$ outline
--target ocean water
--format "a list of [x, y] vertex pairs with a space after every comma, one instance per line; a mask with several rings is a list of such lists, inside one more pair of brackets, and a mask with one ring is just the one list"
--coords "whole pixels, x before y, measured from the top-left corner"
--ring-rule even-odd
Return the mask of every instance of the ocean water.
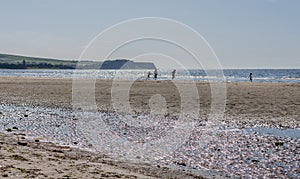
[[[142, 80], [146, 79], [148, 70], [63, 70], [41, 69], [30, 69], [22, 70], [0, 69], [0, 76], [13, 76], [36, 77], [61, 78], [88, 78], [109, 79], [113, 79], [115, 78], [127, 80]], [[227, 69], [223, 70], [224, 78], [218, 80], [224, 80], [230, 82], [245, 82], [249, 81], [249, 74], [253, 72], [253, 82], [275, 82], [296, 83], [300, 83], [300, 69]], [[204, 81], [208, 81], [208, 77], [205, 70], [177, 70], [175, 80], [185, 80]], [[170, 80], [172, 76], [171, 74], [172, 70], [158, 70], [158, 80]], [[218, 77], [210, 76], [210, 80]]]

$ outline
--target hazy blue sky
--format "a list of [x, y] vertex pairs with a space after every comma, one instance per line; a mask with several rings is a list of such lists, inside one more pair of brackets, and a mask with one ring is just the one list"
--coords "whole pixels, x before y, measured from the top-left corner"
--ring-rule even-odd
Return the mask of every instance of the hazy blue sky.
[[[219, 58], [223, 68], [300, 68], [300, 0], [189, 0], [179, 1], [171, 0], [108, 0], [104, 1], [96, 0], [0, 0], [0, 52], [4, 53], [72, 59], [77, 59], [90, 40], [103, 30], [119, 22], [133, 18], [144, 17], [161, 17], [173, 19], [189, 25], [201, 34], [210, 44]], [[123, 56], [126, 58], [126, 51]]]

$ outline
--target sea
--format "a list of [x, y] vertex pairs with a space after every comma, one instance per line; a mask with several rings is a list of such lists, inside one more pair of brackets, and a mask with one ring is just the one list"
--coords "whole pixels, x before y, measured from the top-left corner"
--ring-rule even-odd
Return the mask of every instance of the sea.
[[[126, 69], [118, 70], [69, 70], [45, 69], [0, 69], [0, 76], [31, 77], [63, 78], [86, 78], [109, 79], [115, 79], [115, 78], [127, 80], [145, 80], [147, 77], [147, 72], [150, 70], [124, 70]], [[296, 83], [300, 83], [300, 69], [225, 69], [220, 72], [223, 72], [222, 80], [228, 82], [245, 82], [249, 81], [249, 74], [252, 73], [253, 75], [253, 82], [267, 82]], [[213, 79], [213, 76], [208, 76], [208, 72], [204, 70], [194, 69], [187, 70], [177, 70], [175, 80], [184, 80], [203, 81], [207, 81]], [[168, 70], [158, 70], [158, 80], [172, 80], [172, 73], [173, 69]], [[153, 77], [153, 71], [151, 70], [149, 71], [152, 73], [151, 77]], [[221, 76], [215, 77], [215, 78], [219, 78]]]

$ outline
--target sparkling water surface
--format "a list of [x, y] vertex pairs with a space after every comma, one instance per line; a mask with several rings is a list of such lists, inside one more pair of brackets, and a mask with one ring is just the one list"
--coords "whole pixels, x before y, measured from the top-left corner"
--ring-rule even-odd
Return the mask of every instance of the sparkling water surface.
[[[113, 79], [115, 78], [127, 80], [146, 80], [148, 70], [83, 70], [63, 70], [41, 69], [30, 69], [22, 70], [0, 69], [0, 76], [18, 76], [37, 77], [60, 78], [88, 78], [109, 79]], [[223, 71], [225, 79], [220, 79], [230, 82], [245, 82], [249, 81], [248, 75], [253, 72], [253, 82], [277, 82], [296, 83], [300, 83], [300, 69], [224, 69]], [[185, 80], [204, 81], [208, 81], [208, 78], [204, 70], [177, 70], [176, 75], [176, 80]], [[158, 70], [158, 80], [171, 80], [172, 76], [171, 74], [172, 70]], [[210, 79], [214, 80], [214, 77], [210, 75]], [[152, 70], [149, 71], [153, 74]]]

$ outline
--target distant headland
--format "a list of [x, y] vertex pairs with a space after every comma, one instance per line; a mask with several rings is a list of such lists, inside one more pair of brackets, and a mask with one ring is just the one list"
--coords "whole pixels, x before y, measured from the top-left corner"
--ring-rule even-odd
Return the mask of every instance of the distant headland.
[[124, 59], [109, 60], [104, 62], [88, 61], [81, 61], [77, 67], [78, 60], [62, 60], [49, 58], [45, 58], [31, 57], [18, 55], [4, 54], [0, 54], [0, 68], [3, 69], [77, 69], [132, 69], [156, 69], [155, 64], [150, 62], [135, 62], [130, 60]]

